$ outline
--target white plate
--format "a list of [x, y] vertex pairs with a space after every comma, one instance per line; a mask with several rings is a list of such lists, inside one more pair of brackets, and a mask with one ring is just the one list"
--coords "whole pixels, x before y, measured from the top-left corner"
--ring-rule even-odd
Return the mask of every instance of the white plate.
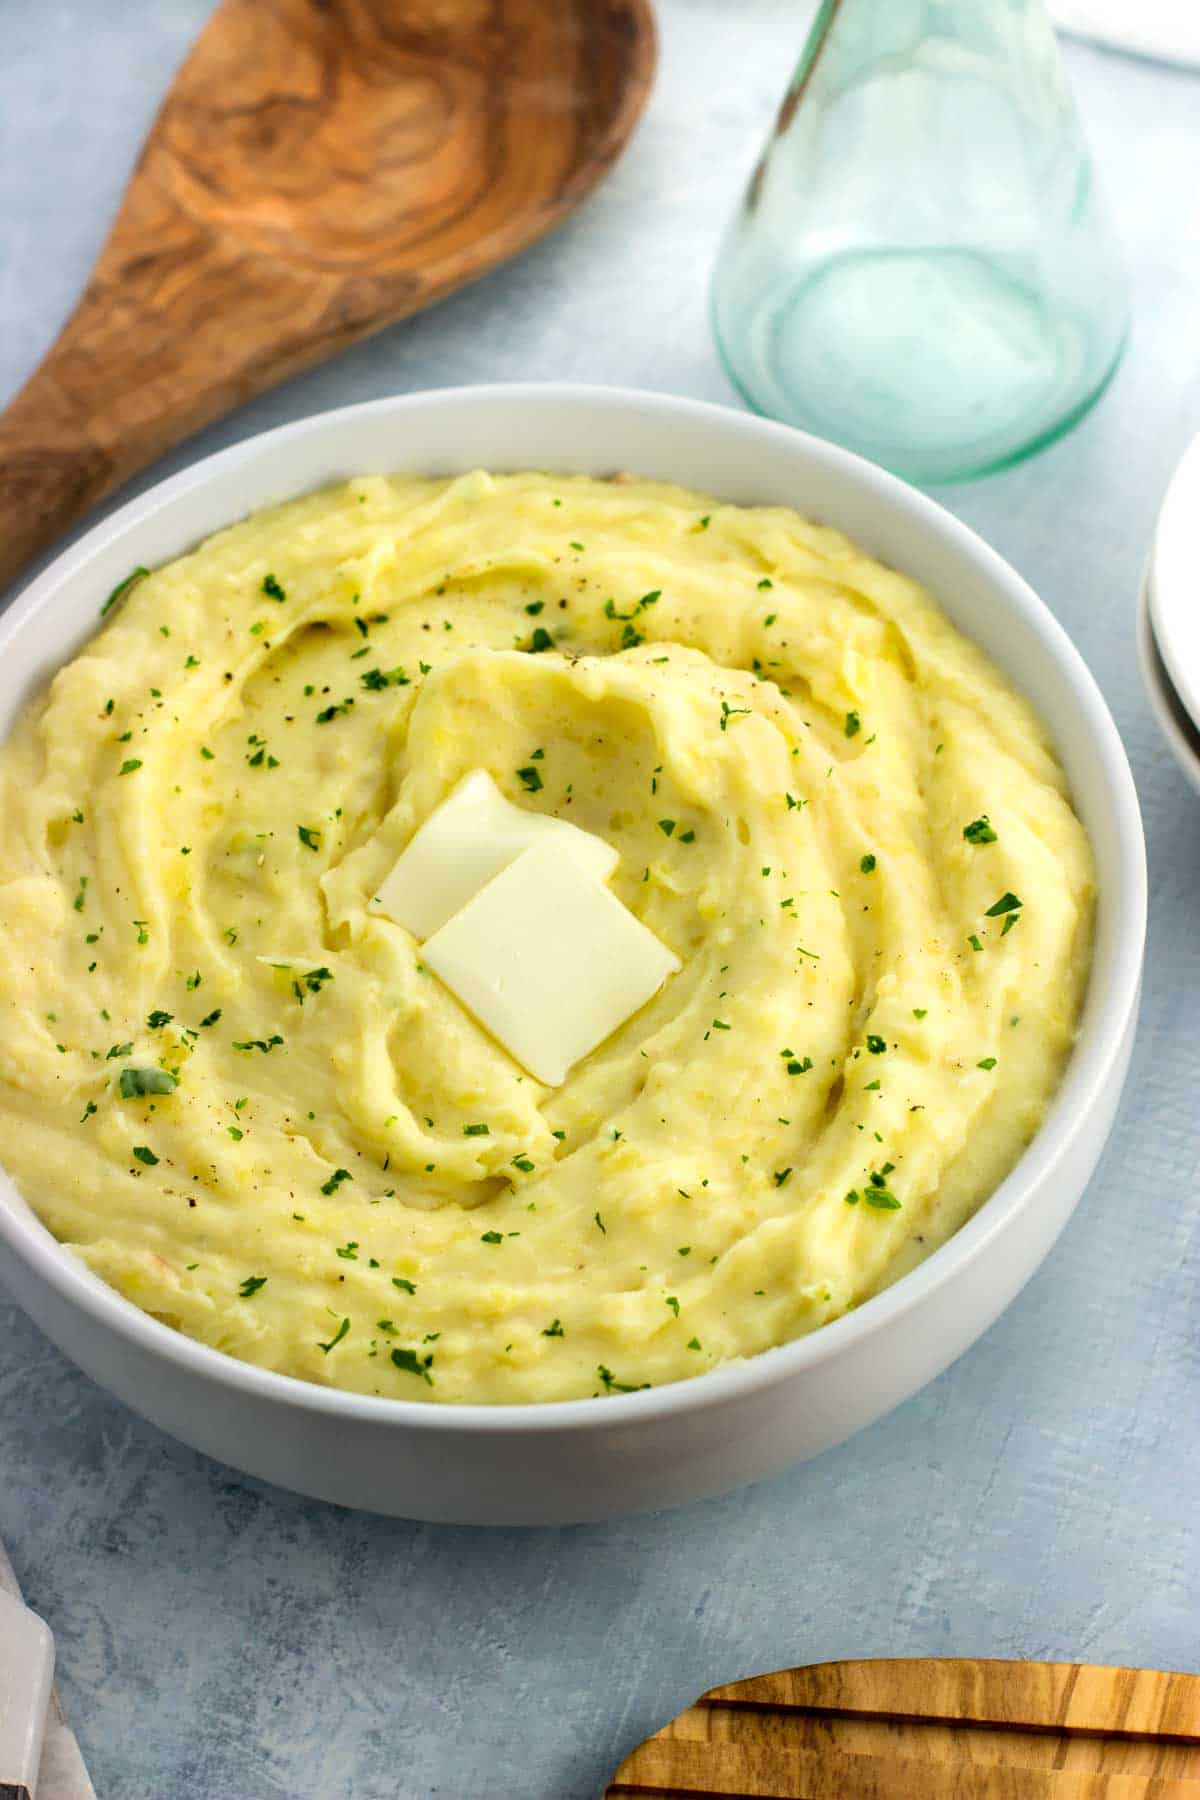
[[1192, 721], [1200, 721], [1200, 436], [1187, 449], [1171, 480], [1159, 514], [1149, 568], [1149, 611], [1156, 646], [1178, 697]]
[[1138, 649], [1144, 685], [1151, 709], [1176, 762], [1193, 788], [1200, 794], [1200, 734], [1176, 693], [1156, 642], [1152, 620], [1151, 577], [1147, 574], [1139, 598], [1137, 625]]

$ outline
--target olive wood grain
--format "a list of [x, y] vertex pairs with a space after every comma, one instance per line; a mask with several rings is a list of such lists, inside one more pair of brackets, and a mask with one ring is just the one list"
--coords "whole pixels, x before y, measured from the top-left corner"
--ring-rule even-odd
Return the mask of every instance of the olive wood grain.
[[833, 1663], [786, 1670], [714, 1689], [624, 1760], [604, 1798], [666, 1796], [673, 1800], [987, 1800], [1200, 1800], [1200, 1677], [1087, 1665], [932, 1659]]
[[189, 55], [158, 114], [87, 288], [54, 346], [0, 418], [0, 588], [37, 551], [140, 467], [207, 423], [258, 393], [473, 280], [546, 233], [585, 197], [624, 146], [649, 92], [656, 48], [649, 0], [223, 0]]

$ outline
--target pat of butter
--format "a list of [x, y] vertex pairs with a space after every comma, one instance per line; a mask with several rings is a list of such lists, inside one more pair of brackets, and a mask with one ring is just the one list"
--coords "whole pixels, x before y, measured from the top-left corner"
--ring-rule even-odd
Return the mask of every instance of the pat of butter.
[[545, 842], [527, 850], [485, 886], [423, 946], [423, 961], [505, 1049], [539, 1081], [552, 1087], [563, 1083], [570, 1068], [641, 1008], [680, 966], [680, 960], [621, 903], [603, 883], [580, 866], [557, 842]]
[[604, 840], [565, 821], [521, 808], [505, 798], [488, 772], [478, 768], [463, 779], [446, 800], [419, 826], [375, 897], [375, 905], [421, 940], [432, 936], [486, 885], [533, 845], [553, 842], [556, 854], [570, 859], [601, 883], [613, 873], [620, 854]]

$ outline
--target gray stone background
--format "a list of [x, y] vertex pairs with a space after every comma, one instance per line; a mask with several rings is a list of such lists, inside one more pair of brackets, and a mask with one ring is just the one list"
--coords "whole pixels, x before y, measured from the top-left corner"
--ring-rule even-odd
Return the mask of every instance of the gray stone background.
[[[1168, 471], [1199, 423], [1200, 77], [1071, 43], [1064, 54], [1136, 278], [1134, 339], [1113, 388], [1077, 431], [1026, 466], [938, 496], [1010, 558], [1064, 621], [1102, 684], [1131, 756], [1147, 821], [1153, 912], [1140, 1038], [1122, 1115], [1101, 1171], [1044, 1270], [976, 1349], [901, 1411], [813, 1465], [718, 1502], [602, 1527], [496, 1533], [385, 1521], [295, 1499], [194, 1455], [140, 1422], [74, 1371], [11, 1305], [0, 1303], [0, 1527], [28, 1597], [57, 1633], [62, 1689], [103, 1800], [399, 1800], [434, 1795], [590, 1800], [621, 1755], [710, 1684], [792, 1662], [844, 1656], [948, 1654], [1069, 1658], [1199, 1669], [1200, 1211], [1197, 1200], [1200, 950], [1198, 806], [1161, 745], [1137, 684], [1132, 620], [1141, 567]], [[250, 432], [342, 402], [442, 384], [545, 376], [642, 385], [731, 402], [708, 336], [705, 287], [717, 230], [736, 199], [799, 43], [808, 9], [777, 0], [659, 0], [663, 50], [658, 85], [641, 133], [598, 197], [558, 235], [482, 285], [249, 407], [170, 459], [168, 469]], [[208, 11], [206, 0], [0, 0], [0, 400], [34, 367], [81, 285], [163, 87]]]

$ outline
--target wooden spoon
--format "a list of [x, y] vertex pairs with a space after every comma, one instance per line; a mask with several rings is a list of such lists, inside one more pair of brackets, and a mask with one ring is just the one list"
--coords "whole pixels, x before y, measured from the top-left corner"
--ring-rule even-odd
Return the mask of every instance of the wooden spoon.
[[998, 1800], [1200, 1800], [1200, 1677], [1122, 1668], [966, 1659], [933, 1659], [834, 1663], [791, 1669], [714, 1689], [626, 1758], [605, 1792], [605, 1800], [690, 1800]]
[[188, 435], [262, 391], [484, 274], [550, 230], [585, 197], [624, 146], [648, 94], [656, 52], [650, 0], [223, 0], [180, 71], [154, 124], [82, 300], [43, 362], [0, 418], [0, 587], [35, 553], [129, 475]]

